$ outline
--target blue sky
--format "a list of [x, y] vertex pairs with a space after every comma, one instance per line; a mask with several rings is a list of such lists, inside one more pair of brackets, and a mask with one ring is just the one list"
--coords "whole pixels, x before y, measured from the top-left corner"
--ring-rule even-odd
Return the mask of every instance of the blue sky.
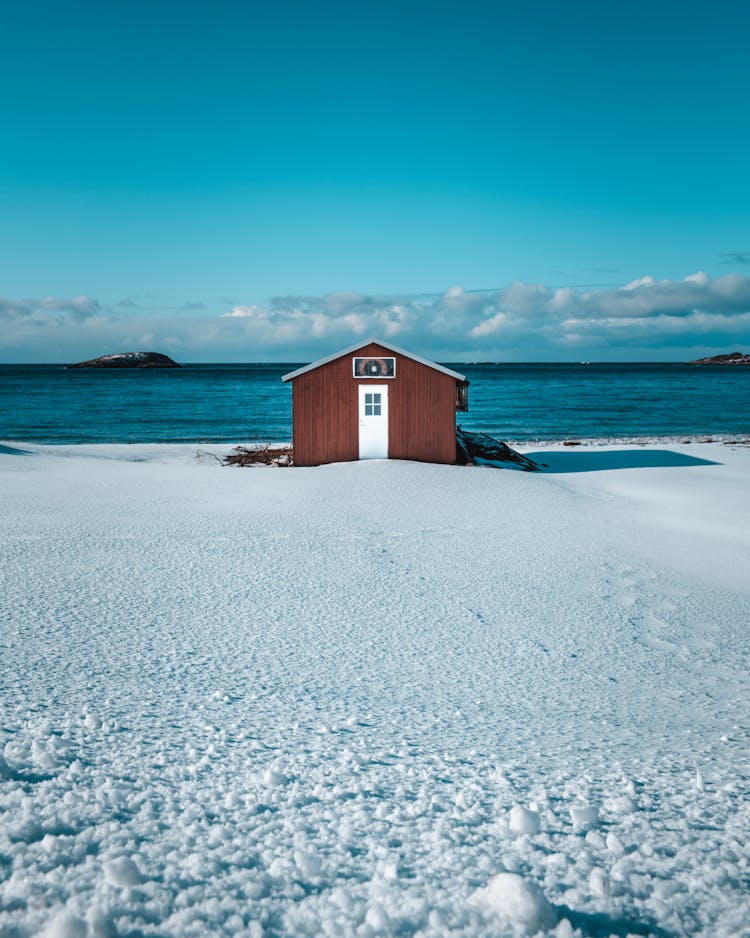
[[185, 361], [307, 359], [376, 332], [426, 355], [548, 360], [677, 359], [706, 352], [750, 347], [750, 233], [749, 6], [742, 1], [704, 4], [549, 2], [369, 2], [53, 3], [3, 4], [0, 85], [0, 361], [61, 361], [150, 346]]

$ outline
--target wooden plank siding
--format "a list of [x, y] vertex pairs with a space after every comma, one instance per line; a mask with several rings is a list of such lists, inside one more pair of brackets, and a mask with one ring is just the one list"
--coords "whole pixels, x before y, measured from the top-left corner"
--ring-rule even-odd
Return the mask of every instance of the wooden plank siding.
[[[360, 349], [320, 366], [293, 379], [293, 429], [294, 463], [299, 466], [312, 466], [331, 462], [357, 460], [359, 455], [358, 384], [386, 384], [389, 388], [389, 458], [405, 459], [450, 464], [455, 463], [456, 453], [455, 421], [456, 383], [455, 378], [371, 342]], [[392, 357], [396, 359], [395, 378], [354, 379], [352, 369], [352, 358], [357, 357]]]

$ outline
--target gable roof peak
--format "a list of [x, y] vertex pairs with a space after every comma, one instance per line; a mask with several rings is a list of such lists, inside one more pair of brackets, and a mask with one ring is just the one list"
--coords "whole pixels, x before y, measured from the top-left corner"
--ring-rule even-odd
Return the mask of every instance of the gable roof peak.
[[355, 352], [368, 345], [376, 344], [390, 351], [413, 360], [417, 362], [454, 378], [458, 381], [466, 381], [465, 376], [427, 359], [421, 357], [376, 337], [371, 337], [318, 360], [282, 376], [281, 381], [286, 382], [344, 356]]

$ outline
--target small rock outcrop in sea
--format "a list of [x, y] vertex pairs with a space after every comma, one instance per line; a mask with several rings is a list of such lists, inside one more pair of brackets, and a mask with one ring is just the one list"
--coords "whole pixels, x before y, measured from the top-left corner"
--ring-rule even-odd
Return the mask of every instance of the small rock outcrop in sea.
[[744, 354], [740, 352], [733, 352], [699, 359], [689, 362], [689, 364], [698, 365], [750, 365], [750, 354]]
[[101, 356], [97, 358], [64, 366], [68, 368], [175, 368], [181, 366], [164, 354], [153, 352], [127, 352]]

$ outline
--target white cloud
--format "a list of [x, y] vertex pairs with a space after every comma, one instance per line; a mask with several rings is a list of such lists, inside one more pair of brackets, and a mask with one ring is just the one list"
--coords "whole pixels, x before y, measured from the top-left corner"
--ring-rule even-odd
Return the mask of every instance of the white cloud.
[[650, 276], [645, 276], [635, 280], [624, 285], [620, 290], [627, 291], [635, 290], [641, 287], [654, 285], [655, 280]]
[[492, 336], [534, 338], [545, 344], [569, 342], [572, 328], [580, 335], [610, 335], [618, 342], [631, 336], [645, 337], [705, 330], [706, 322], [735, 334], [744, 323], [741, 314], [750, 313], [750, 279], [733, 273], [713, 279], [701, 271], [679, 280], [660, 280], [645, 276], [618, 288], [586, 290], [563, 287], [557, 289], [517, 281], [497, 291], [469, 292], [454, 284], [443, 295], [423, 296], [377, 297], [342, 292], [319, 297], [279, 297], [264, 305], [236, 307], [225, 317], [247, 319], [247, 334], [271, 342], [280, 335], [302, 343], [315, 339], [345, 340], [364, 335], [397, 336], [423, 344], [462, 348]]
[[0, 298], [0, 320], [8, 322], [12, 320], [16, 320], [23, 317], [30, 317], [33, 313], [33, 307], [26, 302]]
[[28, 301], [30, 305], [46, 310], [69, 313], [76, 318], [81, 319], [96, 315], [101, 310], [99, 302], [88, 295], [82, 294], [69, 299], [50, 296], [37, 300]]
[[709, 285], [709, 277], [704, 271], [699, 271], [694, 274], [686, 276], [683, 280], [687, 283], [695, 283], [702, 287]]
[[495, 291], [468, 291], [456, 284], [441, 294], [380, 296], [341, 291], [320, 296], [280, 296], [263, 303], [233, 305], [229, 313], [189, 316], [179, 309], [144, 308], [122, 315], [86, 295], [66, 299], [46, 297], [41, 300], [0, 300], [0, 317], [6, 322], [0, 337], [0, 348], [41, 348], [46, 326], [67, 326], [54, 330], [54, 353], [39, 351], [35, 360], [74, 359], [144, 346], [146, 338], [155, 351], [163, 347], [186, 360], [306, 360], [370, 336], [379, 336], [440, 360], [566, 357], [565, 349], [589, 350], [598, 357], [628, 357], [630, 349], [662, 349], [665, 357], [680, 357], [680, 348], [695, 346], [720, 350], [750, 344], [750, 277], [734, 273], [712, 278], [700, 270], [680, 280], [657, 280], [648, 275], [617, 288], [601, 289], [554, 288], [517, 281]]
[[262, 306], [236, 306], [228, 313], [223, 314], [223, 318], [254, 318], [258, 319], [267, 318], [267, 312]]
[[501, 331], [502, 327], [507, 323], [509, 317], [504, 313], [496, 313], [493, 317], [484, 320], [471, 329], [470, 335], [477, 337], [481, 337], [495, 334]]

